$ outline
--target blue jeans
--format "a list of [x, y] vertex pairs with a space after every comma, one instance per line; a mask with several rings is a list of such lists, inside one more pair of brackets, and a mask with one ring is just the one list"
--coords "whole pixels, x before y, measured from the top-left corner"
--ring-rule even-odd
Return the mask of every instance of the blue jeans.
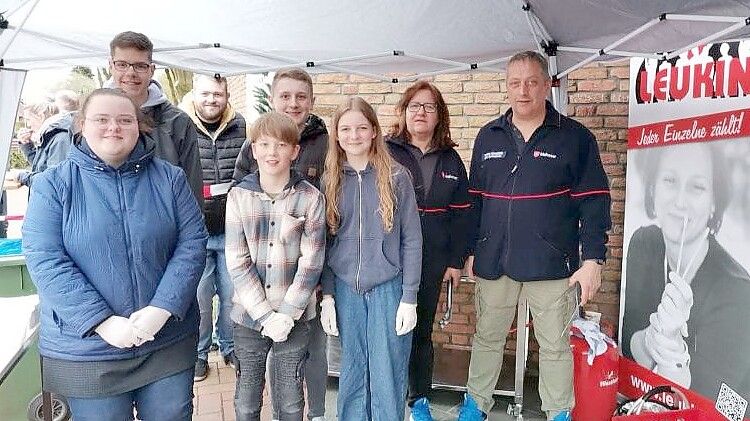
[[335, 300], [337, 319], [341, 342], [341, 371], [337, 406], [338, 419], [355, 421], [366, 420], [403, 420], [407, 387], [407, 372], [412, 340], [412, 333], [401, 336], [396, 335], [395, 327], [396, 313], [402, 294], [402, 279], [400, 275], [364, 293], [359, 293], [354, 290], [344, 281], [338, 278], [335, 282]]
[[192, 394], [194, 369], [191, 368], [156, 381], [135, 390], [115, 396], [98, 398], [66, 398], [72, 412], [73, 418], [77, 421], [98, 421], [104, 419], [111, 421], [133, 421], [133, 407], [137, 410], [137, 417], [142, 420], [191, 421], [193, 411]]
[[212, 306], [214, 293], [219, 295], [219, 308], [216, 326], [217, 328], [219, 349], [222, 355], [226, 356], [234, 350], [232, 323], [230, 316], [232, 306], [233, 284], [227, 268], [224, 249], [225, 245], [225, 237], [223, 233], [219, 235], [210, 235], [208, 239], [206, 265], [197, 289], [197, 297], [200, 314], [199, 336], [198, 347], [198, 358], [206, 360], [212, 340], [213, 329]]
[[260, 417], [265, 383], [266, 364], [268, 352], [273, 349], [271, 388], [272, 394], [279, 404], [277, 408], [280, 421], [302, 421], [304, 406], [303, 379], [310, 329], [309, 322], [297, 321], [285, 342], [275, 342], [255, 330], [236, 324], [234, 326], [234, 335], [236, 342], [235, 352], [237, 359], [237, 379], [235, 393], [235, 413], [237, 421], [260, 421]]

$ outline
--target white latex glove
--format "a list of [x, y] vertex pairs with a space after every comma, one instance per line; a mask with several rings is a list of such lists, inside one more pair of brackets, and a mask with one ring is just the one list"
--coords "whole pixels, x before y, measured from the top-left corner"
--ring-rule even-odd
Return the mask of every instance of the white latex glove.
[[321, 304], [321, 310], [320, 319], [323, 330], [326, 334], [334, 336], [339, 336], [337, 325], [335, 304], [334, 297], [327, 295], [323, 297]]
[[131, 314], [129, 318], [135, 329], [136, 334], [140, 341], [137, 345], [153, 340], [155, 336], [163, 327], [171, 315], [170, 312], [161, 308], [149, 305]]
[[411, 304], [400, 302], [396, 315], [396, 332], [398, 336], [404, 335], [410, 332], [415, 328], [417, 321], [416, 304]]
[[645, 338], [645, 344], [655, 364], [654, 371], [668, 379], [686, 388], [690, 387], [691, 381], [691, 375], [689, 366], [690, 358], [686, 343], [679, 333], [676, 337], [669, 337], [651, 327], [646, 329]]
[[131, 348], [139, 342], [131, 321], [127, 318], [119, 316], [110, 316], [96, 327], [95, 331], [104, 341], [117, 348]]
[[688, 335], [686, 324], [690, 316], [690, 312], [693, 304], [693, 297], [692, 290], [689, 284], [674, 272], [670, 272], [669, 275], [670, 282], [666, 284], [660, 303], [657, 308], [657, 312], [650, 317], [651, 325], [655, 327], [665, 335], [669, 337], [674, 336], [681, 333], [684, 337]]
[[289, 316], [283, 313], [273, 312], [262, 323], [262, 328], [261, 333], [276, 342], [282, 342], [286, 341], [289, 333], [294, 325], [294, 320]]

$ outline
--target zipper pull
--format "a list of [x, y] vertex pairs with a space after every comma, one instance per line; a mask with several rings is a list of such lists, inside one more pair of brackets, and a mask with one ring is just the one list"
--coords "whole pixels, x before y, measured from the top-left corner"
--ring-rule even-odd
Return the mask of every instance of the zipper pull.
[[519, 155], [517, 155], [516, 161], [513, 167], [510, 172], [512, 174], [514, 174], [517, 170], [518, 169], [521, 157], [520, 153]]

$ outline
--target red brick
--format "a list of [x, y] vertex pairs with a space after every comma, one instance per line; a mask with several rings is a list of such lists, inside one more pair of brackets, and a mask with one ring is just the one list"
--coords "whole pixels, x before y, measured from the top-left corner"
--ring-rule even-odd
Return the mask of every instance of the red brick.
[[471, 342], [469, 336], [465, 335], [451, 335], [451, 342], [452, 344], [463, 345], [467, 345]]
[[609, 73], [610, 77], [613, 77], [623, 79], [629, 79], [630, 74], [630, 70], [628, 66], [623, 66], [621, 67], [614, 67], [609, 69]]
[[570, 73], [568, 76], [569, 79], [603, 79], [607, 77], [607, 69], [602, 67], [585, 67]]
[[604, 117], [604, 126], [614, 128], [624, 128], [628, 127], [628, 117]]
[[388, 93], [392, 92], [393, 87], [391, 84], [381, 83], [361, 83], [359, 86], [359, 92], [364, 94], [381, 93]]
[[575, 116], [584, 117], [588, 117], [596, 115], [597, 111], [597, 106], [595, 105], [576, 105], [578, 106], [574, 106], [575, 114], [574, 113]]
[[479, 92], [483, 93], [488, 92], [500, 92], [500, 86], [499, 82], [495, 81], [473, 81], [469, 82], [464, 82], [463, 87], [464, 92]]
[[568, 99], [570, 104], [580, 104], [601, 103], [605, 102], [605, 94], [600, 92], [582, 92], [578, 93], [574, 93], [570, 94]]
[[602, 127], [602, 118], [600, 117], [577, 117], [577, 116], [573, 118], [588, 128], [595, 128]]
[[447, 104], [469, 104], [473, 103], [473, 98], [472, 94], [466, 93], [446, 93], [448, 94], [443, 94], [443, 98]]
[[479, 104], [505, 103], [507, 97], [505, 93], [477, 93], [475, 96], [475, 103]]
[[358, 87], [358, 85], [354, 84], [344, 84], [346, 85], [342, 85], [342, 94], [349, 95], [355, 95], [359, 92]]
[[617, 85], [617, 82], [613, 80], [601, 79], [603, 80], [581, 80], [577, 82], [578, 91], [610, 91], [616, 89]]
[[349, 79], [349, 75], [340, 73], [327, 73], [325, 74], [319, 74], [312, 76], [313, 82], [316, 83], [346, 83]]
[[448, 74], [436, 75], [434, 79], [436, 83], [437, 82], [458, 81], [467, 81], [472, 79], [472, 75], [468, 73], [457, 73], [453, 74]]
[[382, 104], [377, 106], [377, 113], [380, 115], [385, 115], [392, 116], [396, 115], [396, 110], [394, 105], [388, 104]]
[[477, 81], [498, 80], [504, 80], [504, 74], [500, 73], [478, 72], [472, 74], [473, 78], [473, 80]]
[[608, 104], [602, 104], [597, 107], [597, 114], [599, 115], [628, 116], [628, 104], [622, 103], [610, 103]]
[[628, 103], [629, 97], [629, 95], [627, 91], [619, 91], [615, 92], [610, 93], [610, 100], [611, 102], [622, 103]]
[[341, 86], [337, 84], [316, 84], [313, 89], [314, 95], [323, 94], [337, 94], [341, 93]]
[[497, 115], [499, 111], [499, 105], [492, 105], [486, 104], [488, 105], [466, 105], [463, 107], [465, 115]]
[[601, 160], [603, 164], [614, 164], [618, 163], [617, 154], [613, 153], [600, 153]]

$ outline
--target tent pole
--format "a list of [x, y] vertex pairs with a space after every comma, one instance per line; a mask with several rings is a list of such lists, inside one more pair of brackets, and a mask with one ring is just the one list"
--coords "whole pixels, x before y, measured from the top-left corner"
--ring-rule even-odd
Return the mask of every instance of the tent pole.
[[22, 28], [25, 24], [32, 13], [34, 9], [40, 0], [35, 0], [31, 7], [29, 11], [22, 21], [21, 24], [16, 27], [8, 42], [0, 51], [0, 60], [5, 55]]

